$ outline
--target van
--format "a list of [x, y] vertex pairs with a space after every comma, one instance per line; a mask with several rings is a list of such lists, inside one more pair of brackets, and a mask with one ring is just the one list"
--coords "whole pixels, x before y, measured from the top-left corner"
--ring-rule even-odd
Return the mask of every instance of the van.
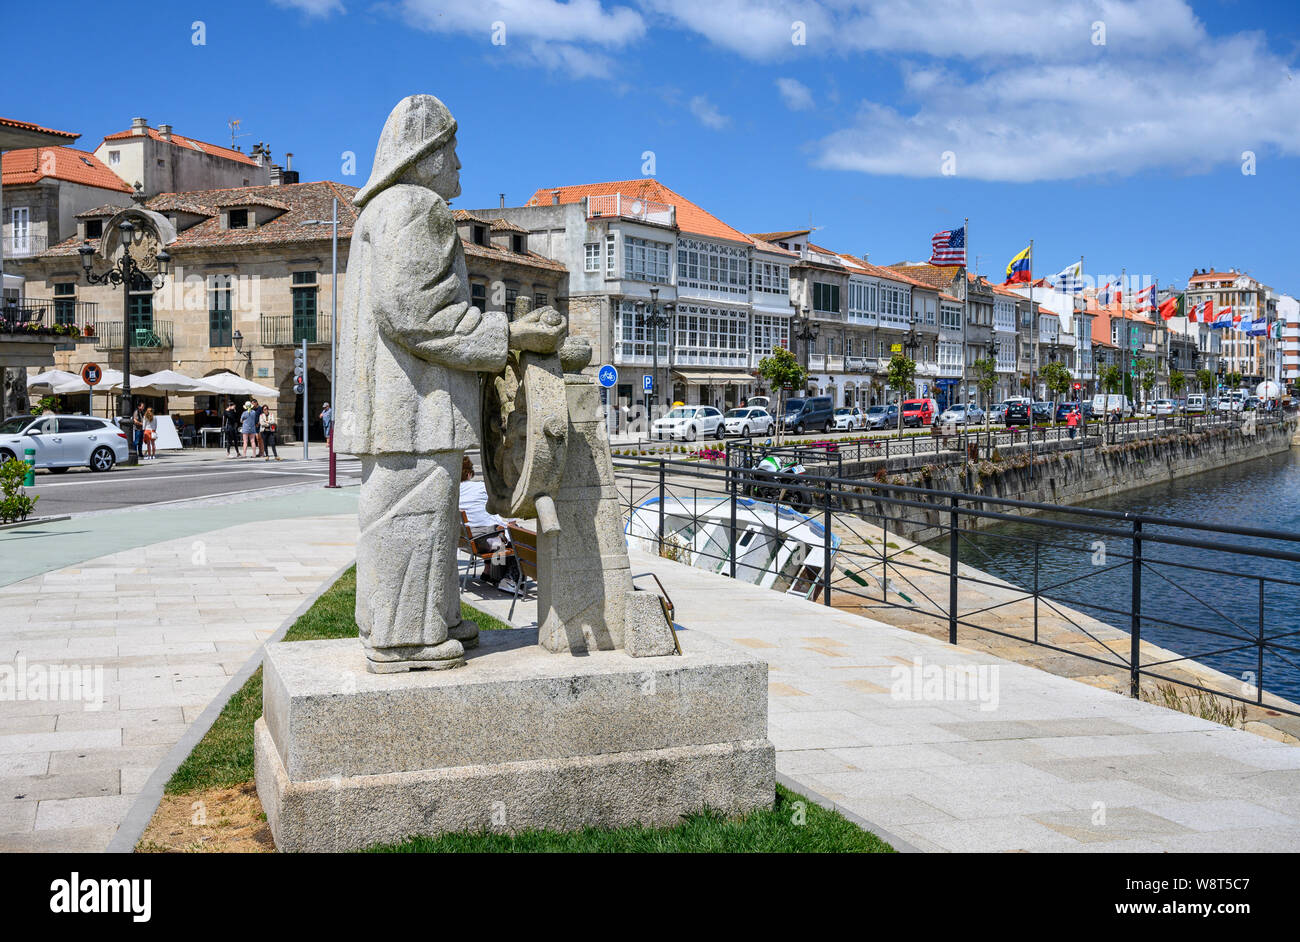
[[1097, 394], [1092, 399], [1093, 414], [1101, 418], [1109, 418], [1118, 407], [1122, 416], [1129, 417], [1134, 416], [1137, 411], [1127, 396], [1119, 394]]
[[1190, 413], [1199, 412], [1204, 412], [1208, 406], [1205, 394], [1189, 394], [1186, 399], [1185, 406], [1185, 411]]
[[834, 421], [834, 410], [832, 397], [826, 396], [815, 396], [806, 398], [790, 398], [785, 401], [785, 412], [782, 420], [784, 429], [800, 434], [818, 427], [824, 432], [829, 431]]
[[937, 400], [930, 398], [922, 398], [920, 399], [910, 399], [903, 402], [902, 407], [903, 425], [917, 427], [932, 425], [939, 413]]

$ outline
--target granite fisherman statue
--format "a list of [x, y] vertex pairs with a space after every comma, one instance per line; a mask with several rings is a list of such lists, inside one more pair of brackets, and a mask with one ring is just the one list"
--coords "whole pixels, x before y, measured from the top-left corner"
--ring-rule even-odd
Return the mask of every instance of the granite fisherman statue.
[[357, 563], [356, 618], [370, 671], [380, 673], [453, 667], [463, 664], [464, 648], [477, 645], [477, 626], [461, 621], [456, 560], [459, 532], [458, 487], [463, 453], [478, 443], [483, 375], [502, 372], [510, 349], [549, 355], [564, 341], [568, 324], [553, 311], [533, 312], [511, 323], [503, 311], [482, 311], [470, 305], [465, 255], [448, 202], [460, 194], [455, 120], [440, 100], [427, 94], [405, 97], [390, 114], [379, 137], [371, 178], [353, 199], [361, 211], [353, 229], [343, 304], [340, 310], [335, 450], [359, 456], [362, 466]]

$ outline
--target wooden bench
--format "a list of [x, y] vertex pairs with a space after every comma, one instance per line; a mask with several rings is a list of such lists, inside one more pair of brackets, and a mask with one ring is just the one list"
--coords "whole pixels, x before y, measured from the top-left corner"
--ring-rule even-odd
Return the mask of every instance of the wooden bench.
[[465, 511], [460, 511], [462, 525], [459, 542], [460, 548], [466, 552], [469, 557], [466, 564], [466, 568], [461, 577], [461, 589], [463, 590], [471, 572], [476, 569], [479, 563], [483, 563], [486, 571], [486, 564], [491, 562], [495, 559], [508, 557], [513, 554], [511, 548], [478, 550], [475, 546], [475, 540], [470, 530]]

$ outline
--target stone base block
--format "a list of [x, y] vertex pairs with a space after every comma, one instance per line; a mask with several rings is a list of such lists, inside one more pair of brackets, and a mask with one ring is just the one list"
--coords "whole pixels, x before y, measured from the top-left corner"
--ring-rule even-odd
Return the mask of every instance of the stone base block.
[[288, 643], [269, 646], [264, 667], [264, 716], [256, 726], [256, 785], [278, 847], [285, 851], [340, 851], [451, 831], [549, 829], [675, 825], [683, 815], [709, 808], [735, 814], [772, 805], [775, 782], [774, 751], [767, 739], [767, 670], [761, 661], [704, 635], [681, 633], [682, 656], [631, 658], [621, 651], [598, 651], [582, 657], [548, 652], [536, 644], [536, 631], [485, 631], [460, 670], [380, 675], [367, 672], [358, 640]]

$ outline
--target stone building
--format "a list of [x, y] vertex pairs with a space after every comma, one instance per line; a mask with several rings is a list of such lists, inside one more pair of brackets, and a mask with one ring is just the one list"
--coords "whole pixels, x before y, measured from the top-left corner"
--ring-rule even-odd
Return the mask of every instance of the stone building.
[[[120, 369], [123, 341], [123, 307], [126, 303], [133, 375], [169, 369], [198, 378], [225, 370], [279, 390], [280, 425], [285, 438], [295, 437], [304, 413], [309, 418], [311, 437], [320, 438], [319, 413], [330, 397], [332, 320], [331, 217], [335, 198], [339, 208], [338, 297], [342, 300], [350, 234], [358, 212], [351, 202], [356, 188], [326, 181], [160, 194], [142, 201], [144, 207], [166, 216], [177, 229], [177, 240], [168, 246], [173, 268], [161, 290], [124, 294], [120, 288], [86, 285], [77, 251], [84, 241], [96, 245], [100, 228], [119, 208], [108, 204], [78, 214], [78, 232], [44, 252], [19, 261], [28, 297], [75, 306], [79, 337], [65, 341], [56, 353], [56, 368], [77, 372], [86, 361]], [[476, 219], [459, 218], [474, 301], [500, 311], [521, 292], [553, 304], [567, 293], [567, 273], [562, 265], [512, 245], [513, 232], [488, 225], [487, 244], [474, 240]], [[172, 413], [203, 428], [203, 410], [217, 407], [216, 397], [171, 398]], [[307, 343], [309, 404], [292, 391], [294, 349]], [[97, 397], [96, 410], [103, 412], [104, 397]], [[162, 408], [161, 398], [149, 404]]]
[[[226, 188], [269, 185], [274, 182], [270, 148], [261, 143], [255, 145], [249, 155], [234, 147], [228, 148], [176, 134], [169, 123], [154, 128], [149, 126], [145, 118], [136, 117], [129, 129], [105, 136], [93, 155], [132, 188], [138, 182], [146, 195]], [[297, 182], [295, 177], [282, 182]]]

